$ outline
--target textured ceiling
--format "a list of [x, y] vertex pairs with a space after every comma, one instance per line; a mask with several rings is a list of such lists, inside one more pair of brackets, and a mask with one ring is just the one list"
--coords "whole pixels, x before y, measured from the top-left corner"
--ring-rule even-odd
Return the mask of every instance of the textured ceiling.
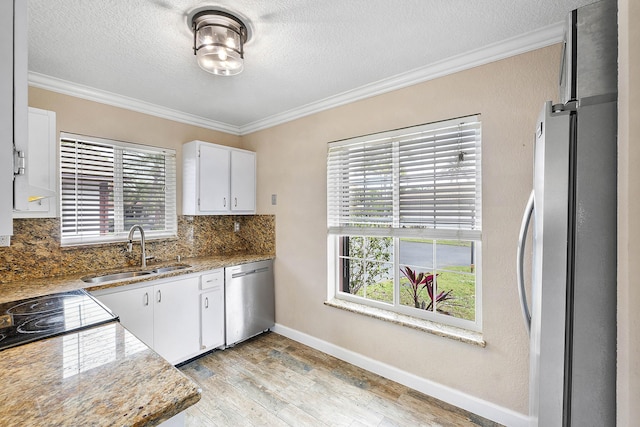
[[[201, 2], [193, 0], [29, 0], [29, 67], [31, 84], [102, 98], [117, 105], [119, 99], [145, 106], [151, 112], [183, 114], [182, 118], [232, 132], [243, 133], [354, 98], [382, 92], [403, 83], [402, 76], [412, 76], [407, 82], [419, 79], [421, 71], [432, 70], [454, 58], [463, 69], [465, 58], [478, 61], [478, 52], [491, 52], [501, 45], [517, 52], [519, 43], [557, 41], [559, 27], [567, 12], [592, 0], [307, 0], [222, 0], [215, 2]], [[253, 35], [245, 47], [245, 70], [240, 75], [229, 77], [215, 76], [199, 69], [192, 51], [192, 35], [186, 23], [189, 12], [207, 5], [222, 7], [236, 12], [249, 21]]]

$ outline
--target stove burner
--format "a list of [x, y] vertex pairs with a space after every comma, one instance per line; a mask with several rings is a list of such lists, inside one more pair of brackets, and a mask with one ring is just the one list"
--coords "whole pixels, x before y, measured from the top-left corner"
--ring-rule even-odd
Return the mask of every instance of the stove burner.
[[65, 327], [65, 319], [63, 313], [53, 312], [55, 313], [46, 314], [42, 316], [31, 318], [18, 326], [17, 331], [21, 333], [32, 334], [53, 332], [58, 331]]
[[[59, 295], [52, 295], [41, 297], [18, 304], [5, 311], [9, 314], [20, 315], [31, 315], [45, 313], [53, 311], [60, 310], [65, 299], [69, 298], [69, 294], [61, 294]], [[73, 297], [78, 298], [75, 295]]]
[[108, 309], [83, 290], [75, 290], [67, 292], [37, 297], [24, 300], [5, 303], [0, 303], [0, 331], [0, 350], [38, 340], [111, 322], [118, 319]]

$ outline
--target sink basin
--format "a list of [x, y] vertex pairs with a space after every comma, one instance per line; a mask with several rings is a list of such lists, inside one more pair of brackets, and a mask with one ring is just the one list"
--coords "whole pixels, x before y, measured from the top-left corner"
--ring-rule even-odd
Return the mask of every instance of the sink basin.
[[110, 274], [99, 276], [85, 277], [81, 279], [87, 283], [100, 283], [115, 280], [120, 280], [132, 278], [140, 276], [149, 275], [153, 273], [152, 271], [133, 271], [129, 272], [125, 272]]
[[178, 265], [173, 265], [162, 267], [157, 268], [151, 271], [154, 273], [158, 273], [157, 274], [161, 273], [165, 273], [177, 270], [179, 270], [188, 268], [192, 267], [189, 265], [182, 264]]
[[125, 272], [116, 273], [97, 276], [93, 276], [83, 277], [82, 280], [86, 283], [91, 283], [93, 284], [106, 282], [116, 280], [123, 280], [147, 275], [167, 273], [177, 270], [191, 268], [192, 265], [180, 264], [159, 267], [152, 270], [145, 270]]

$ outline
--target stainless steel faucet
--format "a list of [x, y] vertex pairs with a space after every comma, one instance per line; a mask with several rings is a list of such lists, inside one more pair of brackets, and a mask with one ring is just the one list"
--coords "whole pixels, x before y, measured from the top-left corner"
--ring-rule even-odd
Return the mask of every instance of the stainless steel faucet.
[[145, 268], [147, 259], [151, 259], [154, 257], [146, 257], [145, 240], [145, 234], [143, 229], [141, 225], [135, 224], [130, 228], [128, 236], [128, 240], [127, 251], [132, 254], [133, 242], [133, 236], [136, 229], [140, 231], [141, 251], [141, 264], [142, 268]]

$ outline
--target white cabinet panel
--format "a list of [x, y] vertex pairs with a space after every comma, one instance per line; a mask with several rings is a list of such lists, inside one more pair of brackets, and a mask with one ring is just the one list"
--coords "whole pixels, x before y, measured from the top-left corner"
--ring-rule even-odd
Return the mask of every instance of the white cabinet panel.
[[29, 108], [28, 121], [28, 144], [24, 147], [17, 147], [25, 153], [25, 173], [16, 177], [15, 186], [14, 218], [31, 218], [35, 217], [42, 218], [47, 217], [51, 218], [57, 216], [57, 155], [56, 132], [56, 117], [55, 112], [33, 108]]
[[201, 307], [201, 350], [209, 350], [223, 346], [225, 345], [224, 328], [224, 283], [220, 283], [219, 285], [204, 292], [200, 295]]
[[131, 289], [97, 296], [97, 299], [104, 304], [117, 315], [119, 316], [121, 324], [126, 327], [129, 331], [148, 346], [154, 349], [153, 330], [154, 325], [153, 320], [153, 286], [143, 288]]
[[229, 169], [229, 151], [212, 145], [200, 144], [198, 183], [199, 204], [198, 209], [201, 213], [221, 211], [225, 211], [229, 209], [229, 182], [230, 178]]
[[154, 286], [154, 350], [170, 362], [176, 364], [198, 354], [200, 349], [199, 343], [200, 339], [199, 333], [200, 325], [198, 297], [199, 291], [199, 281], [197, 277], [191, 277]]
[[[0, 236], [9, 236], [13, 234], [12, 212], [13, 206], [12, 200], [13, 196], [13, 148], [14, 142], [19, 145], [25, 143], [27, 135], [27, 1], [1, 1], [0, 6], [0, 73], [0, 197], [4, 201], [0, 205]], [[8, 240], [3, 240], [3, 244], [8, 244]]]
[[240, 212], [255, 212], [256, 182], [256, 161], [255, 153], [246, 151], [237, 151], [231, 151], [231, 181], [232, 211]]
[[201, 350], [208, 351], [223, 346], [225, 342], [224, 337], [225, 330], [224, 325], [225, 318], [224, 315], [224, 269], [221, 268], [202, 275], [200, 281], [200, 289], [202, 290], [200, 296], [200, 311], [201, 329], [200, 338]]

